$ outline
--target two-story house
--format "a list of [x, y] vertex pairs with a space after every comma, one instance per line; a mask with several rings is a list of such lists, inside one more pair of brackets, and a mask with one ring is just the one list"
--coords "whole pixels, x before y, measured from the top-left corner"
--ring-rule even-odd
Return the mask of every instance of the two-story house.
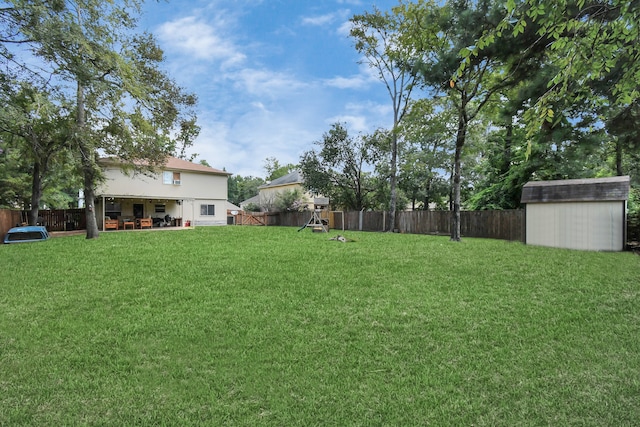
[[149, 175], [137, 174], [133, 176], [124, 173], [117, 159], [102, 159], [101, 163], [106, 179], [97, 189], [96, 216], [100, 228], [104, 229], [105, 218], [118, 219], [120, 228], [140, 218], [151, 218], [154, 225], [227, 225], [227, 181], [230, 174], [224, 171], [169, 156], [164, 167]]

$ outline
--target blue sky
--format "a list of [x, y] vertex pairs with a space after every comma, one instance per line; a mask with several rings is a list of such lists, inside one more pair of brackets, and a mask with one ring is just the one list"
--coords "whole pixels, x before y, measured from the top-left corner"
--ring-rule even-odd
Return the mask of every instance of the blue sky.
[[214, 167], [226, 170], [235, 175], [265, 177], [265, 158], [274, 157], [282, 164], [298, 162], [302, 153], [313, 148], [313, 142], [320, 140], [331, 124], [338, 121], [346, 123], [350, 133], [369, 132], [379, 127], [389, 127], [391, 122], [391, 102], [384, 86], [369, 67], [361, 62], [349, 35], [349, 18], [355, 14], [373, 10], [373, 5], [385, 11], [397, 4], [396, 0], [174, 0], [167, 2], [147, 2], [141, 22], [141, 28], [153, 32], [166, 56], [166, 69], [178, 84], [199, 96], [198, 123], [203, 129], [188, 154], [196, 153]]

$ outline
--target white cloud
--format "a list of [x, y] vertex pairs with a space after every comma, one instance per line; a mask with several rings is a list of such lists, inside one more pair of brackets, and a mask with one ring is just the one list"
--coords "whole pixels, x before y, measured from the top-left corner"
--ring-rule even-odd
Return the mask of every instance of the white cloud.
[[338, 123], [346, 123], [347, 127], [351, 133], [365, 132], [369, 131], [369, 127], [367, 119], [364, 115], [339, 115], [332, 117], [328, 120], [328, 124]]
[[387, 104], [383, 104], [368, 101], [364, 102], [351, 102], [344, 105], [344, 113], [336, 115], [328, 119], [326, 123], [333, 123], [337, 122], [346, 123], [349, 130], [355, 132], [369, 133], [379, 128], [384, 128], [390, 126], [390, 122], [392, 117], [392, 110], [391, 101]]
[[353, 25], [350, 21], [346, 20], [339, 27], [337, 31], [337, 34], [344, 37], [350, 37], [350, 33]]
[[351, 14], [350, 10], [346, 9], [341, 9], [334, 12], [322, 15], [312, 16], [303, 17], [301, 21], [303, 25], [316, 26], [326, 26], [331, 24], [337, 21], [341, 21], [348, 20]]
[[321, 16], [306, 17], [302, 18], [302, 24], [304, 25], [319, 26], [323, 26], [332, 23], [336, 18], [335, 12], [330, 14], [320, 15]]
[[195, 16], [191, 16], [167, 22], [161, 25], [156, 32], [163, 45], [172, 49], [185, 55], [189, 55], [198, 59], [209, 60], [217, 60], [222, 62], [226, 65], [237, 64], [243, 62], [246, 58], [239, 48], [226, 38], [216, 33], [215, 27], [199, 20]]
[[350, 77], [337, 76], [331, 79], [325, 79], [324, 84], [331, 87], [335, 87], [341, 89], [362, 89], [367, 87], [374, 83], [379, 82], [379, 79], [374, 69], [363, 63], [359, 68], [359, 73]]
[[285, 73], [266, 70], [251, 69], [247, 68], [228, 75], [228, 78], [234, 80], [236, 87], [252, 95], [261, 96], [267, 96], [273, 98], [285, 97], [292, 92], [294, 93], [299, 91], [309, 85]]
[[325, 80], [325, 84], [328, 86], [337, 88], [342, 89], [361, 89], [369, 85], [370, 81], [361, 75], [357, 75], [350, 77], [337, 77], [330, 79]]

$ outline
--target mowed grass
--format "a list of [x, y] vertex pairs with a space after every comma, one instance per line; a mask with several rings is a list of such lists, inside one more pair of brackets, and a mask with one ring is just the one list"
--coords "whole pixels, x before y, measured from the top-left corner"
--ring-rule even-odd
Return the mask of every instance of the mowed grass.
[[328, 235], [294, 228], [228, 226], [166, 232], [108, 232], [92, 242], [81, 236], [55, 238], [43, 243], [0, 245], [0, 425], [69, 425], [406, 426], [507, 426], [522, 425], [627, 426], [640, 424], [640, 256], [629, 253], [597, 253], [541, 248], [495, 240], [466, 239], [461, 243], [450, 243], [447, 237], [346, 232], [356, 242], [342, 243], [328, 240]]

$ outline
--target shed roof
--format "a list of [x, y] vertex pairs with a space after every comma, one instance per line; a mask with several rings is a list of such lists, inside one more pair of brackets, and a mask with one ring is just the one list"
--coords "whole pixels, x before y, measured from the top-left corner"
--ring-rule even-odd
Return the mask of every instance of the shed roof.
[[540, 203], [563, 202], [594, 201], [620, 201], [628, 199], [630, 182], [630, 176], [616, 176], [616, 177], [585, 179], [559, 180], [551, 181], [531, 181], [524, 185], [522, 193], [521, 203]]

